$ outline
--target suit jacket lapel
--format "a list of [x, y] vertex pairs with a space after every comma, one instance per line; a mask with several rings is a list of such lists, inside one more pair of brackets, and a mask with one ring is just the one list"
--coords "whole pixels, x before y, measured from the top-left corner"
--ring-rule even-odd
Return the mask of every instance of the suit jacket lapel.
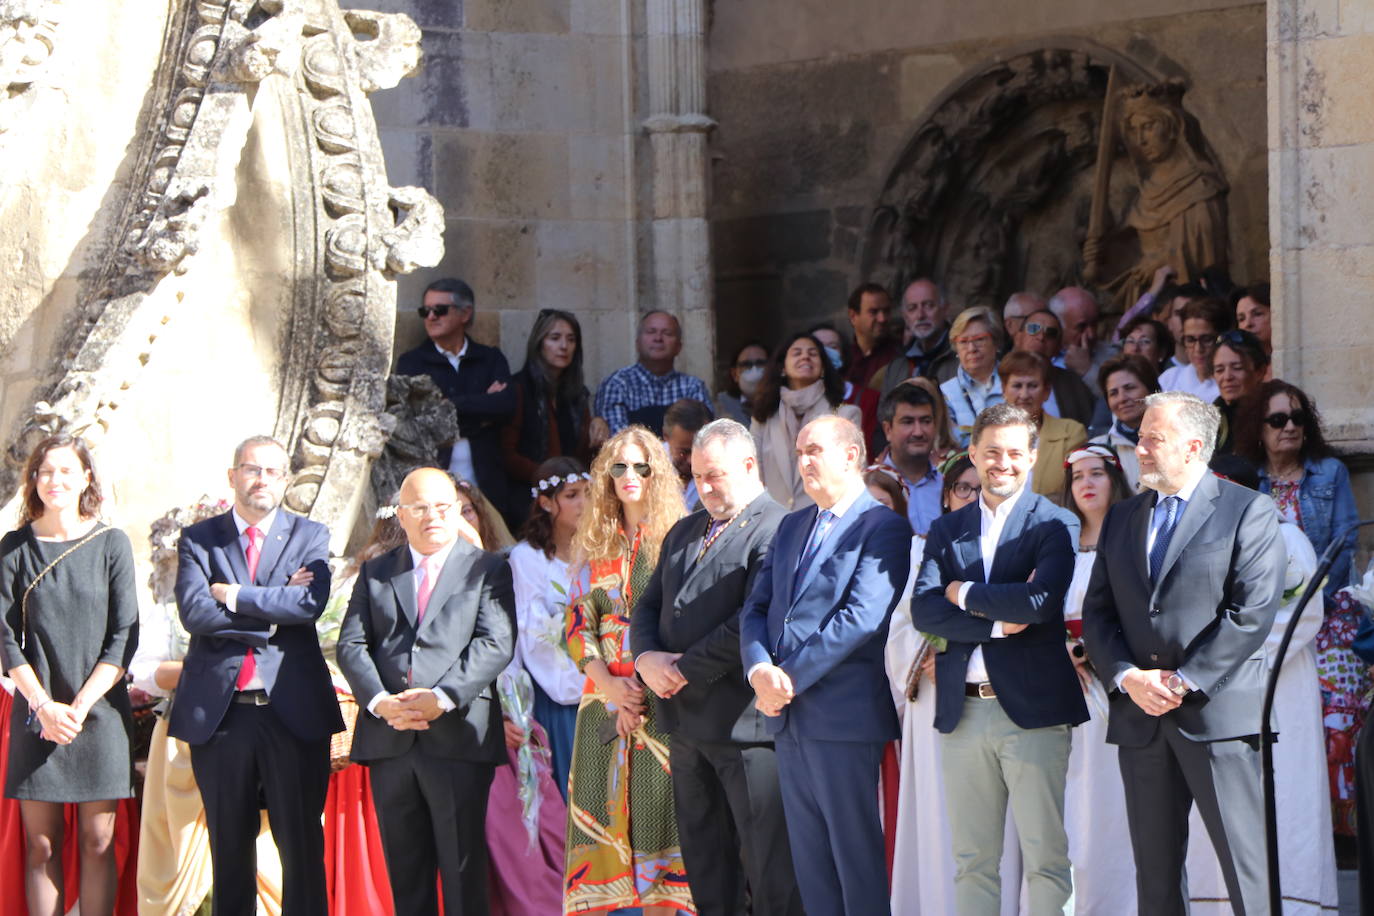
[[217, 536], [219, 545], [224, 552], [234, 578], [234, 584], [250, 584], [247, 569], [246, 557], [238, 531], [231, 512], [227, 512], [218, 517], [218, 527]]
[[1023, 492], [1014, 506], [1001, 531], [991, 570], [990, 581], [996, 582], [1000, 581], [1001, 565], [1006, 562], [1010, 552], [1001, 549], [1021, 534], [1028, 522], [1036, 502], [1036, 494], [1032, 492]]
[[[825, 559], [832, 555], [843, 536], [854, 526], [861, 515], [876, 503], [872, 496], [865, 490], [843, 516], [839, 517], [825, 536], [803, 577], [792, 597], [792, 604], [796, 603], [801, 594], [806, 590], [818, 574], [819, 569]], [[807, 534], [808, 540], [812, 530], [808, 527]], [[806, 546], [803, 540], [803, 551]]]
[[265, 535], [260, 555], [254, 584], [264, 585], [273, 582], [273, 573], [282, 556], [293, 522], [284, 509], [279, 508], [275, 517], [271, 528]]
[[459, 538], [454, 544], [445, 560], [429, 598], [424, 619], [418, 626], [424, 627], [437, 616], [444, 605], [455, 593], [466, 577], [466, 571], [470, 568], [469, 555], [477, 549]]
[[[732, 556], [730, 552], [732, 545], [744, 536], [749, 529], [763, 504], [765, 494], [760, 494], [726, 527], [699, 562], [692, 562], [695, 558], [695, 553], [690, 553], [685, 559], [689, 565], [679, 591], [680, 596], [686, 593], [688, 583], [693, 581], [703, 569], [715, 569], [723, 559]], [[700, 549], [702, 538], [695, 537], [690, 540], [685, 549], [692, 551]]]
[[788, 573], [784, 580], [788, 589], [786, 605], [790, 610], [802, 590], [796, 580], [796, 570], [819, 511], [814, 505], [805, 510], [804, 523], [797, 527], [795, 541], [784, 545], [775, 540], [773, 549], [783, 548], [774, 562], [783, 562]]
[[408, 546], [403, 545], [395, 550], [395, 568], [391, 577], [391, 583], [396, 596], [398, 606], [413, 628], [416, 624], [417, 614], [416, 591], [414, 579], [414, 569]]
[[980, 538], [981, 532], [981, 511], [976, 500], [972, 505], [961, 510], [961, 529], [954, 544], [955, 554], [961, 566], [960, 575], [964, 581], [983, 582], [986, 578], [982, 562]]
[[1176, 521], [1175, 529], [1164, 558], [1156, 586], [1165, 579], [1175, 562], [1212, 513], [1212, 505], [1220, 495], [1215, 476], [1207, 472], [1194, 490], [1192, 497], [1185, 506], [1182, 517]]
[[1147, 497], [1139, 500], [1128, 520], [1130, 531], [1132, 535], [1129, 539], [1132, 565], [1147, 588], [1151, 586], [1149, 574], [1147, 549], [1149, 529], [1154, 507], [1155, 500]]

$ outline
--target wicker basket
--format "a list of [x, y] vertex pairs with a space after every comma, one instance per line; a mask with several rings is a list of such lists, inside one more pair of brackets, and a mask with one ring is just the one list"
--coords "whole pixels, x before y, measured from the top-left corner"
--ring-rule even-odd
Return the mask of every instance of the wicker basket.
[[330, 750], [331, 771], [336, 772], [344, 769], [351, 764], [350, 751], [360, 707], [352, 695], [338, 691], [337, 696], [344, 725], [344, 730], [331, 735]]

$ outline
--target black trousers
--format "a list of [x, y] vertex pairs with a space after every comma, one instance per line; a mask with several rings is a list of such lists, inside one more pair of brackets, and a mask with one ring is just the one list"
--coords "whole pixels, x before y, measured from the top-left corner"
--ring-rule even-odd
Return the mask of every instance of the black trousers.
[[303, 740], [286, 727], [271, 707], [231, 703], [218, 729], [205, 744], [191, 746], [192, 768], [204, 803], [212, 861], [213, 884], [212, 905], [213, 916], [253, 916], [256, 912], [256, 842], [260, 827], [260, 809], [265, 806], [281, 860], [283, 876], [283, 912], [295, 916], [328, 916], [324, 862], [324, 840], [321, 820], [326, 798], [330, 771], [328, 738]]
[[738, 916], [745, 913], [745, 881], [752, 895], [752, 916], [800, 916], [803, 912], [788, 842], [774, 748], [769, 744], [749, 745], [699, 742], [676, 733], [670, 741], [670, 764], [680, 843], [688, 880], [699, 916]]
[[372, 793], [392, 891], [395, 913], [407, 916], [438, 916], [436, 873], [442, 880], [445, 916], [485, 916], [489, 912], [487, 847], [484, 836], [487, 802], [494, 771], [492, 764], [428, 757], [414, 748], [398, 757], [368, 762]]
[[1358, 868], [1360, 913], [1374, 913], [1374, 720], [1367, 718], [1359, 736], [1356, 751], [1356, 777], [1355, 788], [1357, 812]]
[[1264, 813], [1258, 744], [1245, 738], [1202, 743], [1184, 737], [1170, 718], [1164, 716], [1151, 742], [1143, 747], [1119, 747], [1119, 759], [1137, 875], [1138, 912], [1152, 916], [1182, 916], [1188, 911], [1185, 869], [1191, 807], [1195, 802], [1217, 854], [1234, 912], [1240, 916], [1262, 916], [1269, 913]]

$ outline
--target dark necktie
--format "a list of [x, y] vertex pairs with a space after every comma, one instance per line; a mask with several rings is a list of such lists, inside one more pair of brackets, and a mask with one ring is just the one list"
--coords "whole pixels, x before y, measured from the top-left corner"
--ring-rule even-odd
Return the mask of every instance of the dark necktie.
[[819, 513], [815, 527], [798, 563], [794, 583], [794, 592], [799, 588], [823, 541], [825, 536], [835, 517], [833, 513], [828, 510], [822, 509]]
[[1150, 578], [1152, 583], [1157, 582], [1172, 537], [1176, 526], [1179, 498], [1175, 496], [1168, 496], [1163, 499], [1161, 504], [1166, 512], [1165, 518], [1157, 533], [1149, 557]]

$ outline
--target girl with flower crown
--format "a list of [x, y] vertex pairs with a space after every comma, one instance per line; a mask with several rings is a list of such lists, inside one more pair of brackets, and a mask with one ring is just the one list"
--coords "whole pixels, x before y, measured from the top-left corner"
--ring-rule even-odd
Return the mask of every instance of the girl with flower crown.
[[656, 722], [654, 699], [636, 677], [628, 641], [630, 616], [651, 575], [663, 537], [684, 513], [681, 486], [659, 438], [641, 426], [631, 426], [609, 439], [592, 464], [589, 499], [573, 538], [575, 554], [589, 565], [590, 587], [570, 605], [565, 630], [570, 655], [588, 679], [580, 700], [570, 782], [564, 912], [570, 914], [642, 906], [645, 916], [669, 916], [674, 910], [695, 911], [687, 881], [676, 829], [666, 736]]

